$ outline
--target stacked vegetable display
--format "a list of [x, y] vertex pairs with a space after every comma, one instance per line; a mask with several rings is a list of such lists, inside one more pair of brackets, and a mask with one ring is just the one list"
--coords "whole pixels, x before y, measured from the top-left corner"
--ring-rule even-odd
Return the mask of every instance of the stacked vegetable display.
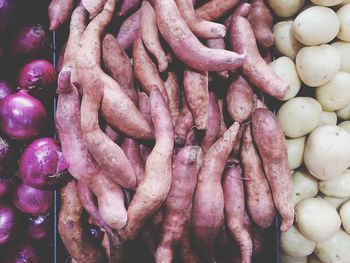
[[271, 6], [279, 17], [294, 17], [277, 22], [273, 28], [276, 38], [276, 49], [281, 56], [270, 64], [274, 71], [294, 89], [293, 94], [277, 111], [277, 117], [287, 138], [289, 166], [292, 170], [295, 213], [295, 225], [288, 231], [281, 234], [282, 262], [315, 262], [332, 263], [349, 262], [350, 256], [349, 208], [350, 190], [350, 136], [349, 132], [350, 78], [349, 58], [350, 50], [350, 1], [311, 0], [312, 4], [304, 6], [304, 1], [292, 1], [295, 8], [290, 10], [285, 6], [278, 6], [276, 2], [285, 2], [271, 0]]

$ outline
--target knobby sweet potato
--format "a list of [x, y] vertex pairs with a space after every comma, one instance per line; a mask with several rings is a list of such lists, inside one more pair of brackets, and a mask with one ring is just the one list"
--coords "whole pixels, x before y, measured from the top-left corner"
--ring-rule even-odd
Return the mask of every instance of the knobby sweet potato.
[[176, 72], [172, 71], [169, 71], [168, 74], [167, 78], [164, 83], [167, 94], [169, 99], [169, 104], [168, 102], [170, 112], [172, 117], [173, 123], [175, 125], [180, 115], [180, 86]]
[[141, 9], [138, 9], [126, 19], [123, 22], [116, 36], [117, 41], [118, 41], [122, 48], [127, 49], [131, 47], [138, 34], [139, 34], [140, 28]]
[[182, 99], [182, 107], [179, 118], [178, 119], [174, 129], [175, 129], [175, 140], [176, 144], [183, 145], [186, 141], [187, 136], [192, 128], [195, 126], [193, 118], [191, 111], [190, 111], [185, 97], [183, 94]]
[[224, 1], [220, 0], [210, 0], [210, 1], [206, 3], [200, 7], [196, 9], [196, 14], [203, 19], [211, 21], [213, 21], [219, 18], [227, 13], [235, 7], [240, 1], [241, 0], [228, 0]]
[[141, 4], [142, 0], [124, 0], [121, 5], [120, 9], [118, 13], [119, 16], [123, 16], [127, 14]]
[[[275, 115], [270, 110], [259, 108], [254, 111], [252, 117], [251, 128], [253, 140], [261, 158], [265, 174], [269, 182], [275, 206], [282, 218], [281, 231], [287, 231], [293, 223], [294, 217], [293, 193], [292, 188], [293, 184], [288, 163], [287, 148], [285, 138], [282, 130]], [[270, 146], [274, 144], [274, 148]]]
[[48, 8], [48, 17], [49, 15], [50, 24], [49, 28], [52, 32], [64, 24], [69, 21], [70, 18], [74, 8], [74, 0], [67, 0], [69, 1], [63, 0], [52, 0]]

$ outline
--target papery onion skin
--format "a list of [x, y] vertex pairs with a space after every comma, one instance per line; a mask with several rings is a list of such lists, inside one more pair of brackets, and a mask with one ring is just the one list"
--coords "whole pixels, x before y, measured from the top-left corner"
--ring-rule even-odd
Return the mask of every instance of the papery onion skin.
[[40, 216], [32, 217], [28, 218], [27, 233], [30, 238], [34, 240], [46, 240], [51, 237], [51, 233], [52, 225], [51, 223], [52, 219], [49, 215], [38, 215]]
[[59, 142], [53, 138], [43, 137], [35, 140], [25, 148], [20, 158], [19, 167], [19, 174], [23, 182], [26, 184], [39, 189], [48, 189], [60, 183], [68, 175], [65, 172], [67, 165], [66, 161], [64, 158]]
[[[15, 92], [15, 91], [12, 86], [9, 82], [0, 80], [0, 100], [1, 100], [8, 96], [9, 95], [14, 94]], [[1, 46], [0, 48], [0, 53], [1, 51]], [[1, 62], [1, 58], [0, 60]]]
[[49, 190], [40, 190], [24, 184], [18, 185], [13, 193], [13, 201], [15, 205], [21, 212], [35, 216], [45, 214], [52, 208], [53, 204], [53, 192]]
[[21, 90], [14, 94], [8, 96], [4, 99], [0, 101], [0, 130], [11, 139], [19, 141], [26, 141], [37, 138], [44, 133], [47, 129], [48, 119], [48, 115], [43, 105], [40, 101], [33, 97], [29, 95], [26, 91]]
[[15, 232], [16, 225], [18, 221], [18, 214], [15, 208], [15, 207], [5, 203], [0, 203], [0, 245], [3, 245], [7, 243], [12, 240]]

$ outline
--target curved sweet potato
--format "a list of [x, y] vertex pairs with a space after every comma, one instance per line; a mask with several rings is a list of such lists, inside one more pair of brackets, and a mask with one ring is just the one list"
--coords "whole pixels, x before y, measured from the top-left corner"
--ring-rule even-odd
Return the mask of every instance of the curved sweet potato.
[[147, 49], [156, 59], [158, 63], [158, 68], [161, 73], [166, 70], [168, 66], [168, 61], [167, 56], [164, 51], [162, 47], [160, 42], [158, 29], [156, 19], [156, 15], [153, 8], [147, 0], [142, 2], [141, 12], [140, 27], [141, 37], [144, 44]]
[[198, 244], [206, 259], [209, 261], [215, 260], [214, 243], [220, 229], [224, 223], [224, 196], [221, 184], [221, 179], [225, 166], [227, 158], [232, 150], [240, 127], [239, 123], [235, 122], [223, 135], [216, 143], [212, 145], [206, 155], [203, 162], [198, 175], [198, 181], [193, 203], [192, 216], [192, 225], [197, 244]]
[[226, 30], [225, 26], [218, 23], [211, 22], [200, 18], [195, 12], [192, 1], [190, 0], [175, 0], [178, 7], [179, 11], [191, 30], [197, 37], [206, 39], [215, 38], [223, 38], [226, 34]]
[[157, 22], [159, 30], [166, 41], [179, 59], [188, 66], [194, 69], [202, 71], [212, 71], [229, 70], [233, 71], [242, 65], [246, 57], [246, 54], [239, 54], [225, 50], [211, 49], [203, 45], [196, 37], [189, 28], [179, 12], [175, 3], [174, 0], [150, 0], [156, 12]]
[[135, 172], [137, 180], [137, 184], [139, 185], [144, 178], [144, 172], [145, 174], [144, 167], [144, 162], [141, 155], [138, 142], [130, 138], [125, 138], [121, 146], [121, 147], [129, 160]]
[[185, 96], [182, 96], [182, 108], [181, 112], [174, 129], [175, 131], [175, 140], [176, 144], [183, 145], [186, 141], [186, 139], [190, 131], [194, 126], [194, 122], [192, 114], [190, 110], [189, 109]]
[[108, 0], [81, 0], [81, 2], [85, 9], [89, 12], [90, 16], [90, 20], [91, 20], [97, 16], [102, 10], [104, 6], [107, 1]]
[[192, 114], [196, 128], [199, 130], [206, 130], [209, 119], [208, 118], [209, 99], [208, 82], [208, 72], [198, 72], [187, 68], [184, 72], [184, 80], [183, 86], [186, 97], [187, 104]]
[[169, 104], [168, 102], [170, 112], [172, 117], [173, 123], [175, 125], [180, 115], [180, 86], [176, 73], [173, 71], [169, 71], [168, 74], [167, 78], [164, 83], [167, 94], [169, 99]]
[[[253, 140], [259, 153], [267, 179], [270, 185], [271, 190], [275, 206], [282, 218], [281, 231], [287, 231], [293, 223], [294, 215], [293, 194], [292, 188], [293, 184], [288, 163], [287, 148], [285, 138], [282, 130], [275, 115], [270, 110], [259, 108], [254, 111], [252, 117], [251, 128]], [[270, 146], [274, 144], [274, 148]]]
[[252, 7], [248, 17], [250, 23], [254, 32], [257, 42], [266, 48], [271, 47], [274, 43], [274, 35], [272, 31], [273, 17], [271, 12], [265, 4], [263, 0], [254, 0], [251, 4]]
[[245, 53], [247, 54], [247, 58], [244, 62], [242, 68], [243, 72], [251, 82], [265, 93], [278, 99], [283, 99], [289, 91], [289, 85], [287, 84], [278, 77], [267, 64], [261, 56], [259, 52], [253, 30], [246, 16], [248, 15], [250, 8], [249, 4], [245, 3], [239, 7], [231, 19], [230, 34], [230, 39], [231, 45], [236, 52]]
[[228, 0], [224, 1], [220, 0], [210, 0], [210, 1], [206, 3], [200, 7], [196, 9], [196, 14], [203, 19], [207, 20], [212, 21], [216, 20], [227, 13], [235, 7], [240, 1], [241, 0]]
[[70, 18], [74, 8], [74, 0], [67, 0], [69, 1], [63, 0], [52, 0], [48, 8], [48, 14], [50, 22], [50, 24], [49, 28], [52, 32], [58, 28], [62, 25], [69, 21]]
[[120, 134], [112, 129], [113, 128], [108, 125], [107, 124], [104, 130], [105, 133], [107, 137], [113, 141], [114, 142], [118, 144], [118, 143], [122, 138], [121, 134]]
[[[216, 38], [214, 39], [208, 39], [206, 42], [206, 44], [209, 48], [214, 49], [220, 49], [225, 50], [226, 48], [226, 46], [224, 38]], [[222, 70], [224, 71], [218, 71], [216, 72], [218, 76], [223, 78], [224, 79], [228, 79], [229, 77], [229, 72], [226, 70]]]
[[151, 153], [146, 160], [145, 169], [145, 177], [139, 186], [128, 208], [128, 223], [121, 233], [124, 240], [133, 239], [137, 236], [141, 228], [145, 223], [147, 219], [151, 216], [158, 210], [165, 200], [170, 190], [172, 173], [171, 168], [172, 156], [174, 145], [174, 132], [170, 114], [167, 106], [162, 95], [157, 87], [151, 89], [150, 95], [151, 115], [155, 129], [156, 143]]
[[142, 0], [124, 0], [121, 5], [120, 9], [118, 13], [119, 16], [123, 16], [127, 14], [141, 4]]
[[193, 196], [197, 181], [197, 174], [198, 170], [197, 163], [197, 159], [201, 159], [202, 152], [200, 146], [184, 146], [177, 154], [174, 160], [172, 172], [172, 181], [170, 191], [167, 199], [164, 205], [164, 215], [161, 239], [160, 243], [155, 254], [156, 262], [161, 263], [169, 263], [173, 262], [175, 251], [175, 249], [181, 238], [184, 230], [186, 220], [189, 215], [189, 209], [191, 206]]
[[127, 49], [132, 46], [133, 43], [139, 33], [140, 29], [140, 27], [141, 9], [138, 9], [126, 19], [124, 21], [120, 27], [120, 28], [117, 34], [116, 33], [116, 38], [119, 43], [123, 49]]

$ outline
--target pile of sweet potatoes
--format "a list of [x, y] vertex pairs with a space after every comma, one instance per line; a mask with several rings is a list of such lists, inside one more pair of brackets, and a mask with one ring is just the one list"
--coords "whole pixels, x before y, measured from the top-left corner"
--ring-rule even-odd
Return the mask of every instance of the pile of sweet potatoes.
[[[53, 0], [49, 9], [52, 30], [70, 22], [69, 38], [59, 58], [58, 98], [56, 124], [64, 155], [69, 164], [68, 170], [77, 182], [68, 184], [62, 191], [62, 203], [59, 219], [59, 232], [73, 259], [78, 262], [105, 262], [107, 257], [112, 262], [128, 262], [128, 256], [124, 249], [137, 240], [142, 240], [156, 262], [251, 262], [253, 256], [262, 254], [264, 230], [271, 226], [278, 212], [282, 217], [281, 230], [286, 231], [291, 227], [294, 215], [291, 178], [284, 135], [276, 118], [267, 106], [276, 99], [284, 100], [290, 88], [268, 66], [270, 58], [268, 49], [273, 45], [274, 37], [271, 31], [272, 17], [269, 9], [262, 0], [255, 0], [250, 4], [235, 0], [220, 1], [212, 0], [202, 5], [191, 0], [125, 0], [121, 3], [116, 0], [83, 1], [75, 7], [73, 1]], [[104, 229], [110, 241], [94, 246], [84, 235], [82, 206], [87, 213], [90, 221]]]

